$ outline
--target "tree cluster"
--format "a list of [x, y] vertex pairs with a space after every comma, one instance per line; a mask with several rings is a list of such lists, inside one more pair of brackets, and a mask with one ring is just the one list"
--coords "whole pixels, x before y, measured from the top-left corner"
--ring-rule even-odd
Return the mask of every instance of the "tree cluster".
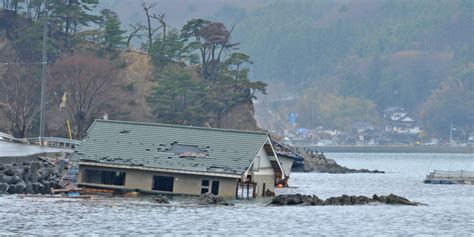
[[[0, 29], [1, 35], [7, 43], [0, 51], [0, 58], [2, 63], [0, 83], [0, 115], [13, 135], [19, 137], [31, 136], [36, 133], [38, 126], [40, 102], [41, 70], [43, 63], [47, 63], [51, 73], [46, 93], [48, 95], [47, 114], [57, 114], [53, 111], [60, 102], [56, 104], [58, 96], [63, 98], [65, 107], [74, 126], [74, 134], [76, 138], [81, 138], [89, 125], [105, 107], [114, 104], [104, 98], [119, 97], [111, 80], [116, 78], [117, 73], [113, 66], [94, 57], [86, 57], [73, 52], [83, 43], [93, 43], [97, 45], [94, 50], [98, 52], [102, 50], [111, 53], [125, 46], [123, 34], [118, 17], [114, 12], [104, 9], [99, 16], [92, 13], [99, 0], [68, 0], [64, 1], [48, 0], [46, 7], [43, 0], [5, 0], [0, 3]], [[47, 62], [43, 62], [42, 56], [44, 25], [47, 21]], [[97, 25], [97, 29], [84, 31], [84, 27], [92, 27]], [[65, 119], [60, 124], [65, 124]], [[61, 58], [60, 62], [56, 61]]]
[[260, 81], [250, 82], [248, 65], [253, 64], [249, 56], [237, 51], [238, 44], [231, 40], [232, 29], [228, 30], [224, 24], [200, 19], [191, 20], [180, 30], [167, 26], [165, 15], [152, 12], [157, 5], [143, 4], [143, 12], [147, 20], [146, 24], [138, 23], [132, 26], [127, 36], [116, 13], [107, 9], [102, 10], [98, 15], [93, 12], [99, 0], [49, 0], [47, 6], [42, 5], [42, 1], [22, 1], [4, 0], [0, 6], [0, 33], [6, 32], [7, 45], [3, 47], [0, 43], [0, 59], [9, 62], [0, 67], [0, 116], [8, 121], [6, 127], [17, 137], [34, 136], [38, 128], [41, 78], [43, 25], [46, 21], [48, 25], [47, 98], [47, 134], [66, 136], [66, 119], [71, 121], [74, 138], [80, 139], [84, 137], [86, 130], [95, 119], [110, 115], [112, 119], [128, 111], [120, 111], [125, 100], [124, 96], [130, 85], [133, 90], [133, 82], [126, 85], [118, 79], [121, 67], [126, 67], [118, 56], [129, 47], [134, 38], [146, 36], [140, 54], [144, 53], [151, 59], [154, 70], [154, 86], [149, 95], [137, 95], [145, 97], [157, 122], [203, 126], [220, 127], [224, 116], [234, 107], [251, 102], [259, 93], [266, 93], [266, 84]]
[[249, 72], [247, 66], [252, 63], [249, 56], [237, 51], [237, 43], [231, 42], [231, 32], [221, 22], [213, 22], [201, 19], [193, 19], [183, 26], [180, 33], [175, 30], [169, 31], [167, 35], [154, 41], [150, 53], [156, 68], [155, 72], [156, 86], [148, 100], [158, 120], [162, 122], [220, 127], [223, 116], [233, 107], [250, 101], [255, 98], [257, 91], [265, 94], [266, 84], [260, 81], [254, 82], [249, 81]]
[[[474, 44], [472, 44], [472, 14], [474, 10], [472, 1], [458, 0], [444, 0], [436, 1], [424, 0], [412, 1], [408, 0], [378, 1], [367, 5], [356, 1], [349, 3], [334, 1], [322, 1], [303, 0], [299, 1], [277, 1], [253, 11], [245, 11], [239, 16], [234, 15], [237, 11], [223, 11], [218, 14], [219, 20], [230, 23], [237, 18], [239, 21], [235, 28], [233, 36], [240, 41], [242, 49], [253, 54], [252, 60], [257, 64], [253, 71], [254, 76], [273, 83], [285, 82], [286, 86], [275, 94], [289, 94], [295, 97], [308, 93], [316, 86], [320, 89], [316, 92], [322, 97], [328, 94], [372, 102], [379, 114], [388, 107], [397, 106], [407, 109], [416, 120], [427, 118], [419, 116], [425, 104], [449, 77], [454, 77], [465, 67], [474, 61]], [[427, 124], [421, 124], [440, 133], [447, 130]], [[311, 110], [306, 110], [303, 114], [299, 113], [299, 118], [308, 118]], [[469, 122], [467, 112], [460, 112], [461, 117], [465, 118], [464, 123]], [[318, 100], [314, 97], [310, 103], [319, 104]], [[312, 124], [306, 120], [300, 122], [307, 124]], [[360, 117], [367, 113], [361, 110]], [[293, 107], [291, 112], [297, 111]]]

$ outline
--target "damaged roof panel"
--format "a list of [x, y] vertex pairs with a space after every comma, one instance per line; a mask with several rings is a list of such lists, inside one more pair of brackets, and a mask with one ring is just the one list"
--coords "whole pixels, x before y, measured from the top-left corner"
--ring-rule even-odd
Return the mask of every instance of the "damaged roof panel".
[[205, 172], [210, 171], [231, 174], [241, 174], [247, 169], [259, 150], [265, 142], [269, 134], [261, 132], [242, 131], [222, 129], [172, 125], [103, 120], [96, 120], [88, 131], [88, 135], [76, 149], [79, 159], [103, 163], [181, 170]]

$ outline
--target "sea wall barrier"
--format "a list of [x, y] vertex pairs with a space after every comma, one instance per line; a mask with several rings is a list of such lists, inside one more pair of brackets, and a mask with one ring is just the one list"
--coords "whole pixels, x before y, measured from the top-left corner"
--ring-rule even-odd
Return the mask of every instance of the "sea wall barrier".
[[334, 153], [453, 153], [470, 154], [474, 154], [474, 146], [349, 146], [345, 145], [337, 146], [293, 146], [296, 148], [302, 149], [304, 148], [314, 150], [319, 152]]

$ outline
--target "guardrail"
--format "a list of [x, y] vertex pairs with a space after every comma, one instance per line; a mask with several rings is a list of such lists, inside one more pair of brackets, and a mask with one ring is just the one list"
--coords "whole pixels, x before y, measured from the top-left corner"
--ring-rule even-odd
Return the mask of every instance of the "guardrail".
[[29, 144], [40, 145], [51, 147], [67, 149], [75, 149], [76, 146], [80, 144], [80, 141], [76, 140], [54, 137], [43, 137], [39, 138], [27, 138]]

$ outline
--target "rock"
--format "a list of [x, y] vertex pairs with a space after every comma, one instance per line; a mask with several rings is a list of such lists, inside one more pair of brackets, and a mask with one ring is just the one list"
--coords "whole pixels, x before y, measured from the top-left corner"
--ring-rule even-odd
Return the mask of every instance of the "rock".
[[33, 193], [39, 193], [40, 191], [39, 183], [35, 182], [36, 183], [31, 183], [32, 189], [33, 189]]
[[355, 202], [356, 205], [368, 204], [370, 202], [370, 198], [369, 198], [365, 196], [357, 196]]
[[372, 202], [376, 202], [393, 205], [420, 205], [420, 203], [412, 202], [407, 199], [403, 197], [392, 194], [390, 194], [387, 196], [379, 196], [374, 194], [372, 198], [364, 196], [351, 196], [345, 195], [334, 197], [330, 197], [323, 201], [316, 196], [305, 195], [299, 194], [287, 194], [285, 195], [281, 195], [274, 197], [270, 204], [273, 205], [283, 206], [284, 205], [312, 205], [310, 206], [319, 205], [362, 205], [367, 204]]
[[58, 189], [62, 187], [59, 185], [61, 174], [62, 174], [58, 168], [46, 162], [32, 161], [34, 162], [29, 162], [6, 164], [7, 165], [2, 164], [2, 169], [0, 172], [0, 193], [7, 193], [11, 194], [24, 193], [33, 194], [37, 193], [46, 194], [50, 194], [52, 188]]
[[15, 174], [15, 175], [11, 177], [9, 181], [7, 183], [11, 185], [14, 185], [20, 182], [21, 181], [23, 180], [19, 177], [21, 176], [19, 176]]
[[37, 183], [37, 191], [34, 193], [39, 193], [44, 194], [45, 192], [44, 188], [44, 184], [40, 183]]
[[37, 161], [33, 161], [32, 163], [31, 161], [30, 168], [30, 172], [38, 172], [40, 168], [40, 163]]
[[40, 171], [42, 180], [48, 180], [48, 178], [49, 178], [51, 174], [50, 170], [46, 168], [44, 168], [40, 169]]
[[287, 195], [279, 195], [273, 198], [273, 199], [270, 204], [282, 206], [283, 205], [312, 205], [312, 206], [316, 205], [320, 205], [324, 202], [316, 196], [315, 195], [311, 196], [310, 195], [294, 194], [289, 194]]
[[7, 192], [7, 191], [9, 187], [10, 186], [6, 183], [0, 183], [0, 193], [4, 193]]
[[43, 184], [43, 188], [41, 189], [40, 187], [40, 193], [43, 194], [51, 194], [51, 189], [52, 187], [51, 182], [47, 181], [42, 181], [41, 184]]
[[8, 183], [11, 181], [9, 180], [13, 178], [10, 176], [3, 175], [0, 180], [2, 180], [0, 181], [4, 183]]
[[276, 196], [275, 195], [275, 192], [273, 192], [268, 189], [267, 189], [265, 193], [265, 196], [272, 197]]
[[23, 172], [22, 179], [25, 183], [31, 182], [30, 177], [26, 172], [24, 174]]
[[166, 196], [159, 195], [155, 197], [154, 196], [153, 200], [159, 203], [164, 204], [168, 204], [170, 203], [169, 200]]
[[24, 191], [26, 194], [34, 194], [35, 192], [34, 193], [33, 187], [31, 183], [27, 183]]
[[222, 205], [226, 206], [233, 205], [233, 204], [226, 202], [223, 197], [217, 196], [213, 194], [209, 193], [205, 193], [207, 194], [202, 194], [199, 199], [199, 205]]
[[309, 150], [306, 150], [301, 154], [304, 158], [303, 168], [299, 167], [292, 171], [298, 172], [299, 171], [307, 172], [330, 173], [361, 173], [384, 173], [383, 171], [363, 169], [358, 170], [356, 169], [352, 169], [339, 165], [335, 160], [326, 158], [323, 154], [318, 154]]
[[16, 185], [9, 185], [7, 191], [8, 194], [14, 194], [18, 193], [16, 191]]
[[10, 168], [7, 168], [4, 172], [5, 175], [9, 176], [13, 176], [15, 173], [15, 172], [13, 168], [9, 167]]
[[59, 175], [59, 171], [58, 168], [57, 168], [53, 166], [54, 167], [51, 167], [48, 169], [51, 174], [55, 176]]
[[388, 196], [384, 196], [378, 197], [378, 201], [379, 199], [381, 203], [382, 202], [386, 204], [397, 205], [418, 205], [419, 203], [412, 202], [405, 198], [394, 194], [389, 194]]
[[26, 184], [22, 181], [20, 182], [15, 185], [16, 193], [20, 194], [24, 193], [26, 186]]

